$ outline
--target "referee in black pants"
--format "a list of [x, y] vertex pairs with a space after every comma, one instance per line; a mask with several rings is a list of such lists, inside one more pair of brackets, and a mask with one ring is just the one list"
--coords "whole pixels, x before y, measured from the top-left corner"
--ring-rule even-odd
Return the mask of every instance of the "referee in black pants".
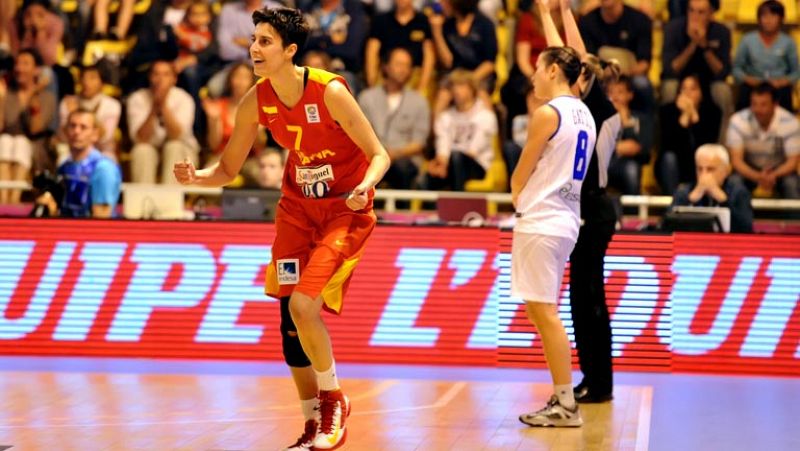
[[602, 89], [602, 81], [595, 79], [584, 100], [592, 114], [598, 131], [597, 140], [581, 190], [581, 210], [582, 224], [576, 244], [570, 258], [570, 301], [576, 345], [583, 379], [574, 389], [576, 402], [585, 403], [607, 402], [613, 398], [613, 376], [611, 350], [612, 335], [608, 310], [606, 303], [604, 280], [604, 257], [616, 227], [617, 215], [612, 201], [605, 191], [608, 165], [616, 146], [616, 139], [621, 127], [620, 117]]

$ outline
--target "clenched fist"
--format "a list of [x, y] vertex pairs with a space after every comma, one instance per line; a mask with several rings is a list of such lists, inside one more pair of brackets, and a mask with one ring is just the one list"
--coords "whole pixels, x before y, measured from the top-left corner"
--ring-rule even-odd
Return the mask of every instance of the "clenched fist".
[[183, 185], [190, 185], [196, 181], [196, 177], [194, 164], [187, 159], [182, 162], [175, 163], [173, 168], [173, 172], [177, 181]]
[[365, 186], [363, 184], [359, 184], [349, 195], [346, 200], [346, 204], [350, 209], [355, 211], [364, 209], [367, 205], [368, 201], [368, 197], [367, 193], [371, 187]]

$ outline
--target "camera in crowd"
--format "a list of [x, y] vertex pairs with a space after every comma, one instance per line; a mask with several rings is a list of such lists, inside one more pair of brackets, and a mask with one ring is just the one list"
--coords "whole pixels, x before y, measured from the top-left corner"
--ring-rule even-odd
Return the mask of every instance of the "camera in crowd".
[[63, 179], [60, 175], [54, 174], [47, 170], [44, 170], [33, 177], [32, 184], [36, 192], [36, 198], [35, 205], [29, 216], [32, 217], [48, 217], [57, 215], [57, 211], [52, 211], [48, 206], [49, 200], [47, 195], [51, 196], [56, 206], [61, 205], [65, 190]]

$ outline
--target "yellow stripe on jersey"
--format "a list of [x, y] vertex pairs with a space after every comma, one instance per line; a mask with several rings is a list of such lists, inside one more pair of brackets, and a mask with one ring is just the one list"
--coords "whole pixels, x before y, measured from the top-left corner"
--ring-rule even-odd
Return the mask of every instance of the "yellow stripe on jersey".
[[339, 75], [326, 71], [319, 69], [308, 67], [307, 68], [309, 75], [309, 80], [325, 85], [327, 85], [331, 81], [338, 78], [342, 78]]
[[361, 251], [358, 254], [344, 261], [335, 274], [331, 278], [323, 289], [321, 295], [325, 304], [331, 309], [337, 313], [341, 313], [343, 295], [342, 290], [344, 282], [350, 277], [361, 256]]
[[264, 291], [266, 295], [270, 295], [277, 296], [280, 291], [280, 286], [278, 282], [277, 273], [275, 266], [275, 262], [273, 261], [266, 267], [265, 284], [265, 289]]
[[276, 106], [263, 106], [262, 109], [263, 112], [267, 114], [277, 114], [278, 111]]

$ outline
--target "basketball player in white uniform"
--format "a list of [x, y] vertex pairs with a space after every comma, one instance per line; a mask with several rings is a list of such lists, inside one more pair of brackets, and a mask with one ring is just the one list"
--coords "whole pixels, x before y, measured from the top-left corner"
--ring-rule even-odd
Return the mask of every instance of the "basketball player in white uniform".
[[539, 332], [553, 381], [555, 393], [543, 409], [520, 416], [520, 421], [532, 426], [581, 426], [582, 420], [574, 397], [571, 376], [571, 353], [568, 337], [558, 315], [561, 282], [567, 260], [576, 242], [580, 226], [580, 192], [596, 140], [595, 125], [591, 113], [581, 100], [573, 95], [571, 88], [581, 74], [583, 67], [577, 52], [570, 47], [549, 47], [540, 54], [533, 78], [534, 92], [537, 97], [550, 100], [534, 112], [529, 123], [528, 139], [511, 180], [512, 197], [518, 218], [514, 231], [512, 250], [512, 295], [525, 299], [527, 315]]

